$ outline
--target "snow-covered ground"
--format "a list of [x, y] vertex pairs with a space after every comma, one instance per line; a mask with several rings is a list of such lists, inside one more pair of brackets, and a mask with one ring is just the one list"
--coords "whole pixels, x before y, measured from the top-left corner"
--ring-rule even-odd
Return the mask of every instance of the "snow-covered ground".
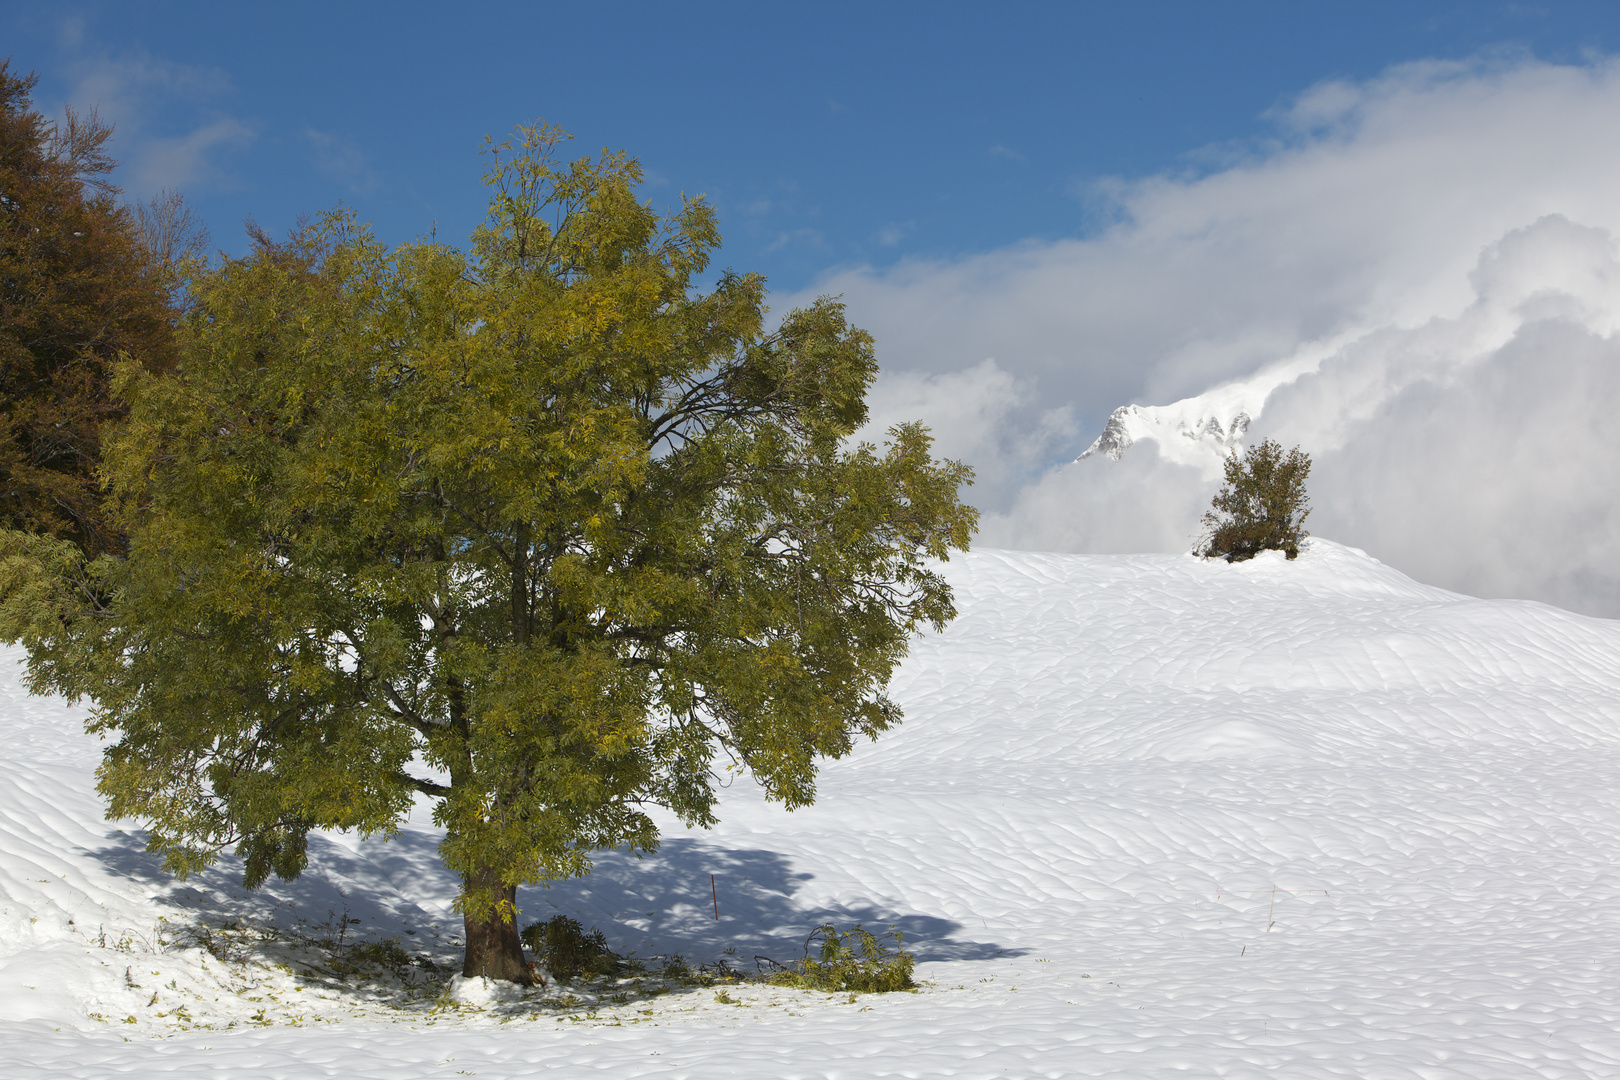
[[1314, 540], [1294, 564], [1273, 556], [1234, 566], [1179, 556], [1067, 556], [980, 551], [950, 564], [962, 616], [942, 635], [919, 640], [893, 687], [908, 716], [900, 730], [825, 769], [818, 806], [791, 815], [762, 802], [743, 779], [722, 800], [723, 826], [705, 834], [673, 829], [656, 858], [603, 857], [591, 878], [524, 893], [525, 920], [561, 911], [603, 929], [616, 951], [752, 965], [756, 953], [787, 960], [818, 922], [901, 928], [920, 959], [921, 992], [848, 998], [770, 988], [677, 988], [656, 998], [560, 990], [519, 1002], [454, 1002], [420, 963], [357, 985], [340, 970], [317, 971], [316, 939], [398, 943], [417, 959], [455, 956], [452, 884], [437, 866], [434, 831], [423, 822], [388, 844], [321, 838], [305, 878], [245, 896], [232, 885], [229, 866], [180, 887], [156, 873], [131, 823], [104, 824], [92, 788], [97, 746], [80, 732], [82, 710], [24, 695], [15, 651], [0, 660], [0, 1069], [4, 1077], [141, 1075], [403, 1078], [420, 1076], [917, 1077], [1620, 1077], [1620, 625], [1525, 602], [1482, 601], [1419, 585], [1354, 550]]

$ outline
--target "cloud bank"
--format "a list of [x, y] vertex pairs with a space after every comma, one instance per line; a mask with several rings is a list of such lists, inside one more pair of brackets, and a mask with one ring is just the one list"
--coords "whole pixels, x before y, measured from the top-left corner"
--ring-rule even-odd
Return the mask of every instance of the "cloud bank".
[[1098, 457], [1071, 464], [1116, 406], [1256, 392], [1249, 439], [1270, 436], [1313, 453], [1313, 532], [1361, 547], [1422, 580], [1480, 595], [1524, 597], [1620, 618], [1620, 527], [1612, 507], [1620, 490], [1620, 255], [1620, 61], [1573, 67], [1499, 58], [1401, 66], [1370, 82], [1321, 84], [1273, 113], [1274, 140], [1231, 150], [1214, 172], [1110, 186], [1113, 225], [1087, 238], [1020, 246], [948, 262], [913, 262], [883, 273], [857, 267], [828, 275], [810, 293], [843, 293], [854, 321], [875, 332], [886, 371], [873, 392], [874, 421], [919, 417], [935, 427], [941, 451], [979, 467], [984, 544], [1065, 551], [1184, 551], [1218, 481], [1218, 459], [1192, 457], [1170, 437], [1138, 440], [1117, 463]]

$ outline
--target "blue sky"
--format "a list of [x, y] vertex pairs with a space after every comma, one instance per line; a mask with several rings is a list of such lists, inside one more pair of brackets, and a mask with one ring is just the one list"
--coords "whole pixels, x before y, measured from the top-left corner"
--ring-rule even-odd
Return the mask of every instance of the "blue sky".
[[244, 216], [279, 231], [303, 212], [349, 203], [389, 241], [407, 240], [437, 226], [441, 238], [464, 238], [481, 214], [480, 139], [539, 116], [571, 130], [581, 153], [608, 145], [641, 157], [655, 202], [701, 191], [717, 204], [727, 242], [722, 262], [767, 274], [776, 288], [802, 289], [830, 267], [960, 255], [1020, 242], [1083, 235], [1110, 220], [1109, 180], [1214, 169], [1278, 136], [1268, 113], [1322, 79], [1366, 79], [1401, 61], [1507, 52], [1566, 62], [1620, 46], [1620, 5], [1609, 3], [1358, 3], [826, 3], [366, 4], [10, 3], [2, 23], [14, 65], [40, 73], [39, 104], [99, 105], [117, 124], [130, 194], [172, 183], [203, 212], [220, 247], [240, 249]]
[[[610, 146], [640, 157], [655, 204], [702, 192], [715, 202], [726, 241], [716, 265], [767, 274], [777, 312], [832, 292], [876, 339], [881, 372], [869, 395], [874, 440], [893, 422], [921, 419], [937, 434], [937, 451], [975, 466], [983, 545], [1068, 551], [1186, 551], [1220, 478], [1219, 448], [1192, 435], [1244, 411], [1252, 428], [1313, 454], [1313, 531], [1362, 548], [1425, 581], [1481, 595], [1526, 597], [1620, 618], [1620, 460], [1614, 434], [1620, 394], [1620, 3], [1384, 2], [384, 4], [0, 3], [0, 31], [15, 67], [40, 73], [37, 102], [47, 114], [95, 105], [116, 125], [121, 184], [136, 199], [167, 185], [185, 192], [225, 251], [242, 251], [246, 216], [279, 233], [305, 214], [345, 202], [392, 244], [426, 234], [459, 243], [483, 217], [480, 144], [538, 116], [574, 132], [580, 154]], [[1075, 459], [1124, 405], [1165, 406], [1121, 461]]]

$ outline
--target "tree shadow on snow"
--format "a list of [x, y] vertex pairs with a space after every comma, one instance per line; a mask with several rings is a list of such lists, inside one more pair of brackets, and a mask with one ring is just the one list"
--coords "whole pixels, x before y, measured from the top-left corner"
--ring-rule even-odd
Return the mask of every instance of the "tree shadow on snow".
[[101, 928], [97, 943], [122, 951], [167, 953], [175, 949], [203, 948], [224, 966], [216, 969], [223, 989], [241, 993], [257, 989], [262, 974], [277, 968], [304, 985], [321, 987], [351, 1002], [419, 1012], [432, 1010], [445, 980], [462, 966], [460, 918], [450, 910], [455, 884], [439, 862], [436, 836], [404, 830], [394, 842], [352, 843], [352, 838], [311, 835], [309, 868], [294, 882], [272, 879], [256, 891], [241, 887], [241, 860], [227, 855], [209, 870], [179, 882], [162, 870], [159, 859], [144, 850], [144, 834], [114, 833], [95, 855], [110, 872], [143, 885], [149, 897], [171, 909], [149, 926]]
[[[666, 838], [656, 853], [638, 858], [619, 851], [599, 853], [589, 877], [519, 890], [522, 926], [560, 913], [602, 930], [614, 952], [646, 958], [678, 953], [694, 964], [727, 958], [733, 967], [752, 971], [757, 955], [787, 963], [801, 956], [807, 934], [826, 922], [843, 929], [858, 923], [877, 933], [897, 929], [919, 962], [977, 960], [1024, 954], [994, 943], [957, 938], [963, 924], [936, 915], [904, 910], [878, 899], [849, 903], [813, 903], [799, 898], [816, 876], [796, 870], [788, 857], [765, 849], [731, 849], [688, 837]], [[389, 840], [311, 834], [308, 869], [294, 882], [272, 879], [256, 891], [242, 889], [240, 860], [227, 856], [208, 871], [180, 883], [161, 870], [158, 859], [145, 851], [143, 834], [116, 832], [95, 855], [113, 874], [145, 884], [154, 899], [195, 913], [195, 927], [170, 927], [177, 935], [247, 921], [304, 940], [350, 934], [350, 941], [399, 939], [410, 949], [459, 968], [461, 918], [452, 908], [458, 885], [439, 859], [437, 831], [408, 827]]]
[[437, 837], [408, 829], [390, 841], [342, 842], [354, 839], [310, 835], [308, 868], [294, 881], [271, 879], [259, 890], [242, 888], [241, 860], [225, 854], [211, 869], [180, 882], [162, 870], [159, 859], [144, 850], [144, 833], [119, 833], [109, 837], [109, 844], [96, 853], [101, 864], [122, 877], [143, 883], [157, 901], [192, 911], [210, 919], [253, 918], [287, 931], [346, 918], [346, 925], [368, 927], [371, 933], [387, 935], [431, 926], [459, 929], [460, 919], [450, 911], [456, 885], [438, 858]]
[[756, 954], [785, 963], [800, 958], [807, 934], [826, 922], [845, 929], [857, 922], [881, 935], [892, 927], [903, 934], [905, 946], [920, 961], [976, 960], [1023, 954], [996, 944], [955, 938], [962, 924], [939, 916], [903, 910], [875, 899], [857, 903], [815, 904], [797, 898], [816, 877], [795, 869], [787, 856], [769, 850], [723, 848], [697, 838], [666, 838], [656, 853], [639, 858], [620, 852], [602, 853], [589, 877], [520, 892], [525, 921], [544, 918], [557, 911], [604, 930], [613, 949], [645, 956], [680, 952], [689, 960], [708, 961], [729, 952], [733, 964], [752, 970]]

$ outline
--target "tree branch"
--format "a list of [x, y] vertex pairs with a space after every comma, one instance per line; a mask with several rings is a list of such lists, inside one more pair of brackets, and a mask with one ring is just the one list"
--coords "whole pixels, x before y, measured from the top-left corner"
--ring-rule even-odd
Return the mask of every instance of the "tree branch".
[[388, 681], [376, 678], [376, 682], [393, 708], [398, 719], [414, 728], [425, 736], [430, 736], [435, 732], [443, 729], [445, 725], [435, 723], [422, 717], [411, 707]]
[[429, 796], [442, 798], [447, 797], [451, 794], [452, 788], [427, 780], [412, 776], [401, 770], [395, 774], [395, 779], [399, 782]]

